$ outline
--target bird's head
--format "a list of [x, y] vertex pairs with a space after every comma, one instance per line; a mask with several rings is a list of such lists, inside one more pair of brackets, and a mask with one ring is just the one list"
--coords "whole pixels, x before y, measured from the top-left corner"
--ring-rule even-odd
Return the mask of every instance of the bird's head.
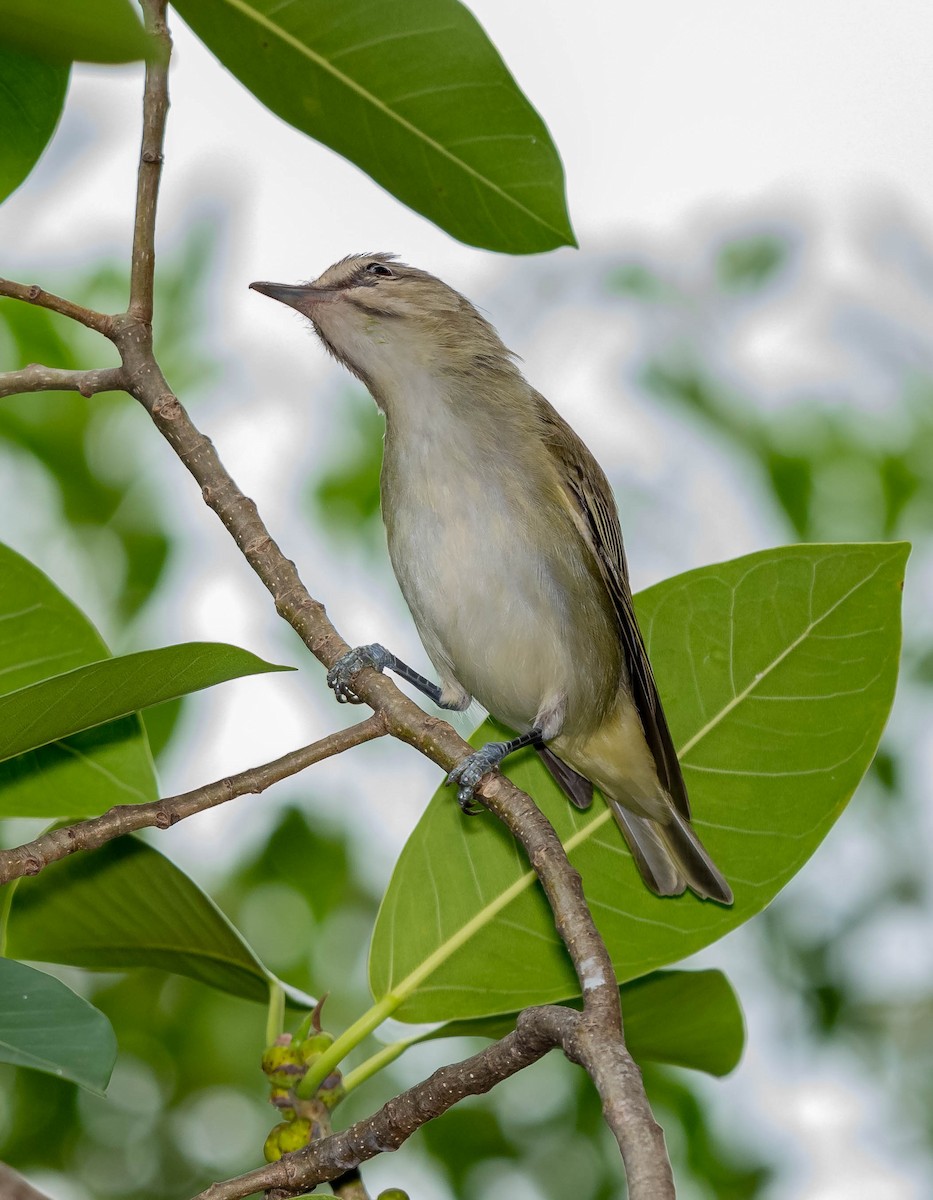
[[334, 264], [312, 283], [293, 285], [255, 281], [250, 288], [286, 304], [309, 318], [318, 336], [332, 355], [366, 384], [377, 399], [397, 386], [405, 386], [416, 372], [440, 376], [472, 373], [478, 363], [510, 365], [510, 356], [494, 329], [466, 298], [428, 272], [401, 263], [390, 253], [352, 255]]

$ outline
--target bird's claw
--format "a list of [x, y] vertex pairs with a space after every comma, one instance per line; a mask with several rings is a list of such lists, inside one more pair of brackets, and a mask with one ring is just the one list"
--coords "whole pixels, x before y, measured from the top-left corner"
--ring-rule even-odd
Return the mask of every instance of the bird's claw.
[[457, 798], [458, 804], [465, 815], [477, 815], [483, 811], [483, 807], [475, 799], [475, 792], [482, 778], [491, 771], [497, 769], [503, 757], [503, 743], [491, 742], [465, 758], [449, 773], [446, 783], [458, 785]]
[[362, 702], [351, 686], [354, 677], [362, 670], [368, 667], [380, 672], [391, 663], [391, 656], [385, 648], [377, 643], [356, 647], [340, 657], [327, 674], [327, 684], [334, 692], [338, 702], [358, 704]]

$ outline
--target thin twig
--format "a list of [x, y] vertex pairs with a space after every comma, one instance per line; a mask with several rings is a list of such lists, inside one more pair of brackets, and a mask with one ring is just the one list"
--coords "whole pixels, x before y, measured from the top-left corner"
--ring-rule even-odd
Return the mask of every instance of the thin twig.
[[49, 1200], [48, 1196], [35, 1188], [24, 1178], [6, 1164], [0, 1162], [0, 1200]]
[[335, 1178], [381, 1153], [397, 1150], [418, 1128], [446, 1111], [467, 1096], [484, 1094], [499, 1083], [536, 1062], [552, 1048], [563, 1043], [580, 1014], [556, 1005], [523, 1010], [514, 1031], [464, 1061], [439, 1068], [432, 1076], [386, 1103], [378, 1112], [340, 1132], [316, 1142], [269, 1165], [227, 1181], [214, 1183], [197, 1196], [195, 1200], [237, 1200], [268, 1188], [298, 1192]]
[[143, 108], [143, 128], [137, 180], [137, 191], [131, 271], [129, 314], [143, 322], [151, 324], [153, 313], [156, 214], [163, 159], [164, 135], [169, 104], [168, 73], [171, 50], [171, 40], [165, 18], [166, 0], [148, 0], [143, 6], [147, 31], [158, 42], [158, 54], [147, 61]]
[[113, 319], [111, 315], [101, 313], [48, 292], [36, 285], [27, 285], [0, 277], [0, 296], [17, 299], [60, 314], [71, 319], [84, 326], [109, 337], [113, 328]]
[[33, 876], [49, 865], [78, 851], [95, 849], [116, 838], [146, 827], [169, 828], [183, 819], [248, 793], [259, 794], [274, 783], [293, 775], [316, 763], [386, 734], [386, 724], [381, 716], [375, 715], [361, 722], [269, 762], [180, 795], [140, 804], [115, 806], [100, 816], [48, 831], [29, 843], [0, 852], [0, 886], [22, 876]]
[[86, 398], [103, 392], [125, 390], [126, 379], [123, 367], [105, 368], [89, 370], [69, 370], [50, 367], [34, 363], [16, 371], [0, 374], [0, 398], [29, 393], [52, 391], [77, 391]]

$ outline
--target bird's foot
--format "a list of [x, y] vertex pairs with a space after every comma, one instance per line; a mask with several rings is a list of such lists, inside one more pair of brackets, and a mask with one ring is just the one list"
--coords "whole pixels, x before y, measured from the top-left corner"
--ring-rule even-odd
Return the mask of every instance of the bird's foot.
[[500, 763], [509, 751], [509, 743], [499, 742], [490, 742], [461, 761], [448, 775], [447, 784], [458, 784], [457, 801], [465, 815], [476, 815], [482, 812], [483, 808], [475, 799], [475, 792], [482, 778], [491, 771], [497, 769]]
[[327, 674], [327, 684], [334, 692], [339, 703], [362, 703], [352, 687], [352, 680], [362, 670], [368, 667], [380, 672], [394, 663], [394, 656], [378, 643], [355, 647], [339, 658]]

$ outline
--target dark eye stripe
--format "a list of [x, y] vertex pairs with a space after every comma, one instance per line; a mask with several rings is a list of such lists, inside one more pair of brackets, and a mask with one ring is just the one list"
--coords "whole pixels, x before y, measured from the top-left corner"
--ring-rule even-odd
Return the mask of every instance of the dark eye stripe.
[[363, 298], [347, 294], [345, 297], [345, 302], [350, 304], [370, 316], [380, 317], [390, 319], [397, 319], [402, 315], [379, 307], [375, 304], [367, 302]]

